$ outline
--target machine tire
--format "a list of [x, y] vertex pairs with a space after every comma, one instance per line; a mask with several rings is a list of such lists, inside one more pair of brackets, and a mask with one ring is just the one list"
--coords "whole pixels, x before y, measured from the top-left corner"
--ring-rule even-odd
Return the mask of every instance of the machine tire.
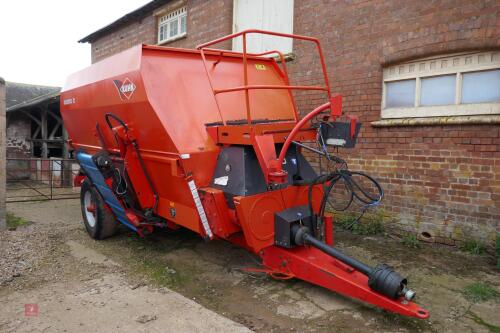
[[[91, 183], [87, 177], [81, 185], [81, 191], [80, 195], [82, 215], [85, 227], [90, 237], [97, 240], [101, 240], [113, 236], [117, 231], [119, 225], [114, 216], [95, 187]], [[94, 206], [94, 211], [90, 213], [87, 208], [90, 203]]]

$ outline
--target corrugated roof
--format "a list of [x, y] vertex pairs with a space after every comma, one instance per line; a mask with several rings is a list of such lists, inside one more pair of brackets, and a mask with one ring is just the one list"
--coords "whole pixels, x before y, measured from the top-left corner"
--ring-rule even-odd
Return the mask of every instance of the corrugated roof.
[[78, 41], [80, 43], [85, 43], [87, 42], [91, 43], [97, 39], [110, 32], [128, 23], [143, 19], [153, 11], [167, 3], [172, 0], [154, 0], [141, 7], [123, 16], [115, 21], [83, 38]]
[[6, 111], [9, 112], [41, 103], [59, 96], [61, 88], [57, 87], [37, 85], [28, 84], [11, 82], [6, 82]]

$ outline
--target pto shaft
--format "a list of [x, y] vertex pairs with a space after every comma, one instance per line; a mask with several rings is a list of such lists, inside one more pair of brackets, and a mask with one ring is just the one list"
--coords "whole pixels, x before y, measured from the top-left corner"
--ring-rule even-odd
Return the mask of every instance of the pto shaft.
[[368, 276], [372, 273], [373, 269], [369, 266], [357, 260], [346, 255], [340, 251], [320, 241], [308, 233], [303, 236], [304, 242], [313, 246], [317, 248], [327, 254], [339, 260], [358, 271]]
[[373, 268], [351, 257], [317, 239], [311, 235], [309, 229], [305, 227], [297, 224], [292, 227], [292, 232], [294, 239], [296, 245], [310, 245], [335, 258], [351, 267], [357, 271], [369, 277], [368, 284], [371, 289], [393, 299], [397, 299], [403, 295], [407, 301], [411, 301], [415, 296], [415, 292], [407, 288], [407, 279], [396, 272], [389, 266], [384, 264], [379, 264]]

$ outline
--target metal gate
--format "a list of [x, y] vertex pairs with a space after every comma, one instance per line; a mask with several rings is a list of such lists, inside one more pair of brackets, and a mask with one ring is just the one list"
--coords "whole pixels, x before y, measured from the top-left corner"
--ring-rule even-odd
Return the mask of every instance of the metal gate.
[[13, 202], [36, 201], [79, 198], [79, 189], [73, 188], [73, 178], [77, 175], [80, 168], [76, 160], [72, 159], [52, 158], [7, 158], [7, 166], [6, 170], [7, 176], [6, 182], [7, 192], [6, 203]]

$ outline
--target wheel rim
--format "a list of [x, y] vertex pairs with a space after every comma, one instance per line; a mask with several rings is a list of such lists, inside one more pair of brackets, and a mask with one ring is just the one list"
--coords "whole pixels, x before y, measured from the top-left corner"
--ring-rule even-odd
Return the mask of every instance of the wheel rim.
[[89, 226], [93, 228], [96, 224], [95, 213], [94, 203], [93, 203], [91, 191], [89, 191], [89, 190], [85, 192], [84, 197], [84, 207], [86, 219]]

